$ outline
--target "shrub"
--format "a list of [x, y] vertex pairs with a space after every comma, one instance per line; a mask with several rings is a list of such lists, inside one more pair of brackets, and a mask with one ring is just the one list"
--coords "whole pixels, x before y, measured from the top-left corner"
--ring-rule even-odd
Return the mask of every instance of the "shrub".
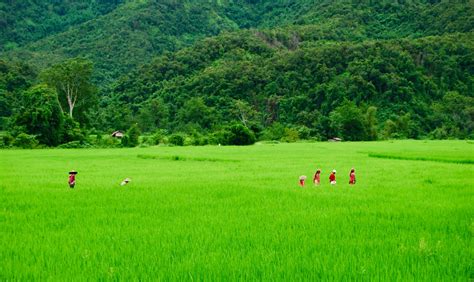
[[256, 139], [254, 134], [251, 130], [244, 126], [240, 124], [236, 124], [229, 127], [229, 131], [230, 133], [228, 137], [227, 143], [223, 143], [225, 144], [232, 145], [250, 145], [255, 143]]
[[275, 122], [269, 127], [264, 130], [261, 137], [262, 140], [281, 140], [285, 135], [285, 126], [277, 122]]
[[85, 140], [85, 136], [81, 130], [79, 123], [75, 121], [71, 118], [69, 116], [65, 116], [64, 118], [64, 122], [62, 132], [62, 141], [66, 143], [73, 141], [81, 141]]
[[286, 142], [295, 142], [299, 140], [299, 134], [297, 130], [292, 128], [285, 128], [285, 134], [281, 139], [281, 141]]
[[178, 146], [183, 146], [185, 141], [185, 137], [181, 134], [173, 134], [168, 138], [168, 142], [171, 144]]
[[105, 136], [107, 137], [101, 137], [99, 140], [99, 138], [95, 141], [98, 143], [95, 143], [101, 147], [119, 147], [121, 143], [121, 141], [119, 141], [119, 139], [109, 136]]
[[136, 147], [139, 143], [140, 131], [137, 125], [135, 124], [128, 130], [126, 135], [122, 138], [122, 146], [127, 147]]
[[166, 143], [165, 140], [167, 131], [163, 129], [160, 129], [156, 131], [150, 138], [149, 144], [152, 145], [158, 145], [161, 143]]
[[225, 129], [221, 129], [221, 130], [214, 132], [209, 139], [209, 143], [211, 144], [218, 145], [216, 144], [228, 145], [231, 138], [232, 133], [229, 130]]
[[81, 141], [72, 141], [67, 143], [59, 145], [57, 148], [66, 149], [83, 148], [89, 148], [93, 147], [88, 143], [85, 143]]
[[6, 134], [2, 136], [0, 137], [2, 137], [2, 141], [1, 146], [3, 147], [7, 147], [11, 145], [13, 143], [14, 139], [11, 135], [7, 133], [8, 134]]
[[38, 144], [39, 143], [35, 136], [24, 133], [20, 133], [15, 139], [13, 143], [13, 146], [23, 148], [35, 148]]
[[301, 139], [310, 139], [311, 135], [311, 131], [308, 127], [304, 126], [300, 126], [298, 129], [298, 134]]

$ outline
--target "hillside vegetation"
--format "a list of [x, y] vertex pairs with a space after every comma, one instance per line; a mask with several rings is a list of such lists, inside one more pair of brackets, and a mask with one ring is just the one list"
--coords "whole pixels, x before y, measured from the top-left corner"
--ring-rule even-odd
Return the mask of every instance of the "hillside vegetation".
[[[134, 126], [143, 133], [160, 132], [159, 136], [176, 133], [190, 137], [195, 144], [226, 143], [230, 135], [249, 130], [256, 138], [289, 141], [311, 138], [323, 140], [337, 136], [347, 140], [370, 140], [390, 138], [472, 138], [474, 125], [474, 43], [474, 1], [384, 1], [373, 3], [366, 1], [298, 1], [292, 0], [270, 1], [184, 1], [164, 0], [160, 1], [114, 1], [108, 7], [105, 0], [82, 6], [62, 4], [66, 7], [59, 18], [64, 24], [63, 29], [47, 29], [48, 22], [43, 22], [43, 32], [16, 40], [12, 35], [5, 41], [17, 44], [4, 44], [0, 74], [0, 104], [1, 126], [15, 136], [21, 132], [35, 135], [41, 140], [52, 140], [41, 136], [45, 132], [30, 130], [22, 106], [29, 98], [22, 94], [30, 87], [41, 82], [56, 87], [59, 101], [65, 101], [62, 90], [52, 84], [51, 70], [67, 69], [76, 62], [93, 67], [87, 85], [92, 84], [89, 101], [81, 106], [71, 120], [49, 123], [58, 125], [62, 143], [87, 133], [84, 129], [97, 131], [126, 130]], [[1, 7], [17, 7], [18, 13], [29, 8], [14, 1]], [[13, 17], [14, 26], [23, 26], [27, 18]], [[55, 96], [43, 87], [27, 93], [39, 91]], [[8, 25], [4, 32], [11, 34], [15, 30]], [[31, 22], [42, 22], [31, 13]], [[43, 9], [47, 6], [35, 5], [30, 9]], [[58, 13], [56, 8], [47, 10], [54, 15]], [[46, 103], [40, 99], [36, 105]]]
[[[313, 40], [361, 41], [367, 39], [388, 39], [406, 37], [416, 37], [456, 32], [468, 32], [474, 27], [474, 1], [462, 1], [456, 4], [449, 2], [432, 3], [423, 1], [400, 3], [390, 1], [367, 4], [364, 0], [354, 5], [354, 1], [309, 1], [305, 0], [259, 1], [240, 0], [236, 1], [203, 1], [189, 0], [185, 1], [165, 0], [132, 1], [119, 5], [120, 1], [108, 1], [102, 0], [89, 5], [64, 3], [58, 7], [46, 4], [29, 6], [17, 3], [18, 7], [7, 5], [12, 10], [18, 11], [7, 17], [21, 18], [16, 13], [34, 14], [36, 10], [47, 10], [56, 7], [46, 17], [47, 21], [43, 23], [41, 18], [33, 18], [33, 22], [42, 22], [40, 26], [30, 27], [31, 22], [26, 19], [15, 22], [13, 31], [6, 22], [7, 42], [32, 42], [22, 48], [7, 53], [8, 57], [26, 61], [42, 68], [72, 57], [82, 56], [91, 59], [96, 65], [95, 77], [98, 84], [108, 83], [141, 64], [149, 61], [151, 57], [161, 54], [165, 51], [175, 51], [192, 44], [198, 39], [218, 34], [222, 31], [233, 31], [243, 28], [257, 28], [296, 27], [303, 30], [303, 35]], [[52, 12], [61, 8], [68, 14], [61, 17]], [[24, 39], [9, 35], [12, 31], [30, 39]], [[92, 17], [107, 12], [104, 16]], [[32, 39], [41, 39], [35, 43]], [[59, 30], [65, 32], [56, 34]], [[37, 17], [43, 13], [36, 13]]]
[[[445, 134], [467, 137], [473, 130], [472, 117], [473, 63], [473, 34], [430, 37], [414, 40], [369, 41], [361, 43], [333, 42], [301, 44], [295, 51], [284, 46], [301, 36], [297, 33], [240, 32], [236, 34], [227, 34], [200, 42], [193, 47], [159, 58], [116, 83], [104, 101], [110, 108], [102, 113], [109, 128], [122, 127], [136, 119], [147, 128], [163, 125], [169, 119], [169, 128], [194, 129], [209, 129], [218, 124], [243, 121], [256, 132], [278, 124], [294, 125], [304, 134], [321, 138], [342, 135], [351, 140], [376, 139], [376, 134], [369, 132], [371, 127], [382, 130], [386, 137], [396, 136], [414, 138], [427, 134], [438, 128]], [[147, 111], [157, 112], [160, 107], [165, 116], [156, 124], [148, 118]], [[370, 126], [363, 116], [374, 110], [375, 119]], [[199, 116], [188, 116], [189, 112], [197, 112]], [[345, 127], [355, 127], [354, 132]], [[204, 109], [196, 110], [199, 104]]]
[[42, 1], [24, 0], [9, 0], [0, 2], [0, 51], [13, 49], [35, 41], [45, 37], [65, 31], [69, 28], [73, 27], [106, 14], [113, 10], [124, 1], [120, 0], [71, 1], [43, 0]]

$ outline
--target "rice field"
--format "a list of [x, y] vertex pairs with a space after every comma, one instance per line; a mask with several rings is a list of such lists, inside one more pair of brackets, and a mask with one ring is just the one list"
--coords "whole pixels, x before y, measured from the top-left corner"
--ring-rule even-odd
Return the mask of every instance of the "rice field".
[[[32, 150], [0, 150], [0, 280], [225, 280], [268, 280], [272, 281], [327, 280], [470, 281], [474, 278], [474, 143], [470, 141], [386, 141], [388, 142], [262, 144], [246, 147], [207, 146], [203, 147], [159, 147], [126, 149]], [[67, 184], [70, 169], [78, 170], [76, 188], [70, 189]], [[322, 170], [321, 185], [316, 187], [310, 182], [317, 167]], [[357, 185], [348, 185], [349, 169], [356, 168]], [[328, 176], [332, 169], [337, 169], [337, 185], [329, 185]], [[308, 175], [305, 187], [298, 187], [299, 175]], [[132, 180], [128, 185], [120, 186], [121, 181], [127, 177]]]

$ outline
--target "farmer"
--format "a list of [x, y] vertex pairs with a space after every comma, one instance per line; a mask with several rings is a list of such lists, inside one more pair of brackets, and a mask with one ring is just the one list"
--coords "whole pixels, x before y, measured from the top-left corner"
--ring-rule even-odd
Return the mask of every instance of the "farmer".
[[75, 181], [75, 177], [77, 173], [75, 170], [71, 170], [69, 173], [68, 183], [70, 188], [74, 188], [76, 183]]
[[350, 177], [349, 182], [349, 184], [353, 184], [352, 185], [356, 183], [355, 169], [353, 167], [350, 172], [349, 179]]
[[335, 185], [336, 183], [336, 170], [333, 170], [329, 177], [329, 180], [331, 185]]
[[320, 185], [320, 178], [321, 170], [319, 169], [318, 168], [314, 175], [313, 179], [313, 183], [316, 185]]
[[305, 187], [304, 186], [305, 182], [304, 184], [306, 178], [308, 178], [304, 175], [301, 175], [299, 178], [299, 184], [301, 187]]
[[129, 178], [125, 178], [121, 183], [121, 184], [119, 185], [124, 186], [130, 182], [132, 180]]

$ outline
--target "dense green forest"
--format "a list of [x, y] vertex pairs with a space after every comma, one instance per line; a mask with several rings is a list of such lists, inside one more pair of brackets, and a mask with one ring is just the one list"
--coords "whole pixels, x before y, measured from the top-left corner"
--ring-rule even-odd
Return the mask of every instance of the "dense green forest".
[[[429, 35], [438, 35], [455, 32], [470, 32], [474, 25], [474, 5], [472, 1], [458, 2], [443, 2], [432, 4], [428, 1], [406, 1], [399, 3], [392, 1], [370, 3], [366, 1], [334, 1], [282, 0], [278, 1], [222, 0], [205, 1], [189, 0], [185, 1], [167, 0], [129, 1], [117, 6], [120, 1], [91, 1], [92, 4], [70, 4], [71, 1], [45, 0], [41, 5], [28, 5], [22, 1], [11, 1], [19, 4], [5, 5], [16, 11], [12, 16], [18, 19], [13, 26], [6, 25], [6, 42], [30, 43], [23, 47], [6, 52], [7, 57], [29, 63], [41, 69], [69, 58], [80, 56], [85, 57], [94, 62], [96, 70], [94, 77], [97, 84], [106, 84], [166, 51], [173, 52], [192, 45], [197, 40], [218, 34], [223, 31], [235, 31], [243, 28], [268, 29], [282, 28], [297, 29], [304, 39], [313, 40], [358, 41], [369, 39], [389, 39], [405, 37], [414, 38]], [[60, 28], [52, 29], [53, 23], [45, 22], [35, 29], [28, 31], [19, 28], [32, 22], [43, 22], [42, 14], [33, 11], [42, 8], [46, 10], [50, 7], [63, 6], [67, 14], [61, 17], [47, 16], [52, 19], [59, 18], [58, 24], [65, 32], [55, 34]], [[13, 34], [22, 34], [27, 37], [31, 36], [30, 41], [18, 39]], [[85, 21], [94, 14], [106, 13], [105, 15]], [[86, 22], [72, 26], [75, 20]], [[112, 12], [104, 7], [116, 7]], [[24, 17], [17, 14], [31, 15], [31, 17]], [[35, 36], [41, 40], [31, 41]]]
[[69, 28], [110, 12], [123, 2], [122, 0], [107, 0], [83, 1], [43, 1], [21, 0], [8, 0], [0, 2], [0, 50], [10, 50], [45, 37], [51, 35], [59, 33]]
[[[92, 1], [86, 4], [49, 0], [40, 4], [12, 1], [1, 4], [0, 11], [8, 15], [1, 23], [0, 61], [0, 127], [10, 132], [4, 139], [11, 144], [19, 135], [28, 142], [53, 146], [69, 142], [94, 143], [87, 138], [92, 133], [127, 131], [126, 145], [136, 145], [139, 134], [154, 134], [151, 143], [164, 142], [198, 144], [216, 143], [229, 144], [253, 143], [256, 139], [289, 141], [338, 137], [348, 140], [370, 140], [396, 138], [473, 138], [474, 116], [474, 1], [316, 1], [296, 0], [174, 1]], [[71, 90], [68, 85], [82, 85]]]

